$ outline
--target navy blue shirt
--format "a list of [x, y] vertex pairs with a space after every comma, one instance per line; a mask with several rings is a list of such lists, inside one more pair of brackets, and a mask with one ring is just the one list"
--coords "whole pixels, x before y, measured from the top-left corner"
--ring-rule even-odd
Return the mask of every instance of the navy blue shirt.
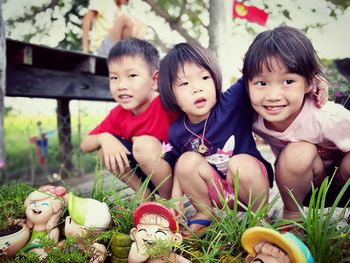
[[[203, 156], [210, 156], [222, 150], [233, 134], [234, 142], [233, 154], [239, 154], [244, 153], [253, 156], [262, 162], [266, 167], [268, 174], [270, 185], [272, 188], [273, 178], [273, 171], [270, 163], [265, 160], [257, 149], [252, 132], [252, 126], [254, 111], [252, 107], [242, 78], [240, 79], [226, 91], [221, 94], [220, 98], [211, 111], [207, 122], [204, 141], [208, 150]], [[177, 159], [186, 151], [198, 151], [198, 147], [201, 143], [201, 135], [202, 137], [205, 120], [196, 124], [192, 124], [183, 114], [169, 127], [169, 143], [174, 147], [171, 151], [166, 153], [164, 159], [174, 168]], [[188, 128], [194, 133], [199, 136], [196, 136], [189, 132], [184, 125], [184, 119]]]

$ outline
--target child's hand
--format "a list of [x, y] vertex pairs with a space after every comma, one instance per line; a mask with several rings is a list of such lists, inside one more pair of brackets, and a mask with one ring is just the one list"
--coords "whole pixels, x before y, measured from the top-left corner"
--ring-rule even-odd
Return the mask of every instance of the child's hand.
[[323, 79], [317, 78], [316, 78], [313, 83], [314, 87], [312, 92], [315, 96], [316, 101], [315, 102], [317, 107], [321, 108], [328, 100], [328, 91], [329, 89], [327, 84]]
[[124, 172], [125, 168], [130, 166], [129, 165], [129, 161], [127, 155], [127, 154], [131, 154], [130, 153], [126, 147], [116, 138], [112, 135], [108, 133], [103, 133], [98, 135], [98, 139], [100, 143], [102, 152], [102, 157], [104, 161], [106, 168], [114, 173], [120, 172]]

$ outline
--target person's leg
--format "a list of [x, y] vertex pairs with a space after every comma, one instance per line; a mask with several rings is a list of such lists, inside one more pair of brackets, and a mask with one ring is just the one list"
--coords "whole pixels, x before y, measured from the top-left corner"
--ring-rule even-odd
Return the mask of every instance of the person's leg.
[[260, 206], [261, 202], [267, 205], [269, 196], [269, 182], [266, 170], [263, 165], [259, 160], [252, 156], [247, 154], [237, 154], [230, 158], [228, 165], [227, 181], [228, 185], [231, 185], [234, 189], [235, 177], [237, 174], [238, 178], [238, 196], [240, 201], [247, 205], [248, 205], [249, 201], [249, 197], [252, 202], [255, 201], [252, 207], [254, 212]]
[[336, 177], [335, 179], [336, 183], [340, 185], [344, 185], [350, 177], [350, 152], [347, 152], [340, 163], [339, 168], [339, 172], [334, 176]]
[[[182, 190], [188, 197], [195, 208], [198, 212], [190, 219], [193, 220], [199, 219], [208, 220], [211, 218], [212, 210], [212, 204], [209, 195], [208, 191], [209, 187], [208, 186], [212, 184], [213, 177], [212, 168], [205, 158], [199, 154], [194, 152], [185, 152], [178, 160], [175, 167], [175, 176], [177, 176], [179, 182]], [[198, 230], [203, 227], [203, 225], [197, 224], [191, 224], [189, 227], [190, 231], [196, 232]]]
[[313, 181], [316, 186], [321, 184], [326, 175], [326, 171], [317, 150], [316, 146], [310, 143], [304, 142], [294, 142], [296, 143], [291, 143], [286, 146], [278, 157], [275, 176], [277, 185], [279, 189], [284, 205], [283, 218], [288, 219], [295, 219], [300, 217], [299, 211], [296, 204], [291, 197], [288, 190], [290, 190], [295, 198], [299, 205], [302, 205], [304, 198], [311, 189]]
[[[114, 174], [116, 176], [123, 182], [128, 185], [136, 192], [139, 190], [142, 184], [142, 182], [139, 176], [137, 175], [136, 170], [140, 168], [132, 167], [126, 167], [123, 173], [118, 172]], [[103, 159], [102, 154], [100, 149], [98, 152], [97, 150], [97, 154], [101, 160]], [[147, 188], [145, 195], [146, 196], [148, 196], [150, 194], [150, 190], [148, 189]], [[125, 142], [122, 141], [123, 144], [128, 148], [126, 145], [129, 143], [125, 141]], [[130, 161], [130, 156], [128, 156], [129, 158]], [[131, 149], [131, 144], [130, 147]]]
[[[139, 191], [141, 187], [143, 182], [138, 174], [138, 170], [136, 169], [140, 169], [137, 165], [135, 159], [132, 155], [128, 155], [129, 163], [130, 163], [130, 167], [126, 167], [123, 173], [118, 172], [113, 175], [115, 175], [124, 183], [130, 186], [135, 192]], [[132, 148], [132, 144], [130, 142], [119, 136], [115, 137], [131, 152]], [[151, 192], [149, 188], [147, 188], [143, 197], [140, 198], [145, 198], [150, 195]], [[102, 160], [102, 152], [99, 150], [97, 153], [101, 160]]]
[[162, 157], [162, 151], [163, 151], [161, 142], [153, 136], [144, 135], [136, 138], [133, 142], [132, 152], [135, 159], [140, 166], [141, 169], [146, 176], [151, 176], [151, 181], [155, 187], [160, 187], [157, 189], [160, 196], [168, 200], [171, 197], [172, 185], [171, 167]]

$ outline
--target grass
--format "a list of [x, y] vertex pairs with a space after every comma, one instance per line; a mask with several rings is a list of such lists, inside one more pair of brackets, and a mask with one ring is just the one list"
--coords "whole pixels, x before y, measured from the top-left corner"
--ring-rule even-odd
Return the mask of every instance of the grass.
[[[213, 207], [213, 222], [210, 226], [205, 236], [200, 237], [186, 238], [181, 245], [173, 243], [158, 243], [148, 251], [153, 258], [163, 254], [167, 251], [175, 251], [194, 262], [206, 263], [217, 262], [244, 262], [246, 253], [242, 247], [240, 239], [245, 230], [254, 226], [262, 226], [278, 230], [279, 225], [286, 222], [277, 218], [273, 225], [265, 220], [267, 215], [271, 210], [279, 197], [277, 196], [267, 205], [261, 205], [254, 213], [251, 208], [257, 200], [251, 200], [247, 206], [239, 202], [237, 193], [239, 189], [235, 188], [233, 210], [224, 201], [223, 208]], [[350, 185], [350, 181], [347, 182], [339, 193], [331, 208], [325, 208], [326, 194], [329, 189], [330, 182], [327, 178], [318, 189], [313, 189], [309, 207], [307, 213], [300, 207], [302, 215], [302, 223], [290, 222], [304, 229], [305, 235], [301, 237], [313, 255], [316, 262], [350, 262], [349, 250], [350, 244], [350, 226], [337, 228], [337, 224], [344, 215], [349, 206], [349, 200], [344, 208], [337, 208], [339, 200]], [[138, 197], [134, 196], [126, 199], [112, 189], [114, 184], [104, 185], [104, 180], [101, 174], [97, 173], [91, 197], [100, 201], [106, 202], [110, 208], [114, 224], [109, 230], [96, 237], [90, 238], [90, 242], [97, 242], [105, 244], [109, 251], [111, 250], [110, 243], [114, 233], [123, 233], [128, 234], [133, 226], [132, 217], [133, 212], [137, 205]], [[84, 262], [88, 255], [80, 252], [63, 253], [58, 258], [54, 244], [48, 244], [50, 253], [46, 262]], [[19, 255], [15, 262], [35, 262], [33, 254], [29, 253], [25, 255]], [[162, 201], [170, 207], [176, 200]], [[238, 207], [243, 207], [244, 211], [239, 211]], [[220, 196], [223, 202], [224, 198]]]
[[[42, 131], [50, 131], [48, 153], [48, 170], [59, 172], [59, 148], [57, 124], [57, 120], [55, 115], [45, 115], [38, 117], [38, 115], [21, 115], [12, 113], [6, 115], [4, 121], [4, 134], [6, 158], [6, 168], [8, 174], [21, 174], [25, 176], [29, 174], [30, 169], [34, 167], [36, 173], [42, 172], [37, 160], [34, 145], [29, 143], [29, 138], [38, 135], [38, 129], [36, 124], [39, 120], [42, 124]], [[73, 154], [72, 161], [80, 170], [79, 172], [83, 174], [93, 172], [96, 165], [94, 155], [90, 154], [79, 155], [80, 160], [78, 162], [78, 146], [80, 143], [81, 139], [78, 133], [78, 125], [82, 123], [84, 124], [81, 128], [81, 136], [85, 136], [89, 130], [99, 123], [104, 116], [92, 116], [85, 114], [81, 114], [80, 121], [78, 120], [78, 116], [71, 116], [72, 134], [71, 140], [73, 147]]]
[[0, 231], [8, 229], [14, 223], [15, 219], [25, 219], [25, 211], [24, 202], [29, 193], [30, 193], [34, 190], [32, 186], [22, 182], [12, 182], [9, 184], [0, 186]]

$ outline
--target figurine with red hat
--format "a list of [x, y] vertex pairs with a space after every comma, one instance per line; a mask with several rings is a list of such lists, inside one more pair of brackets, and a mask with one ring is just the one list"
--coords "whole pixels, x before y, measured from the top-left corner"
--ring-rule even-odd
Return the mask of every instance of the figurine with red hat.
[[182, 242], [182, 239], [175, 216], [170, 209], [163, 205], [155, 202], [147, 202], [142, 204], [134, 211], [133, 216], [134, 227], [130, 233], [131, 239], [134, 241], [131, 246], [128, 259], [128, 263], [157, 262], [167, 262], [166, 259], [172, 262], [184, 263], [191, 262], [180, 255], [178, 255], [172, 252], [165, 258], [150, 259], [147, 253], [147, 248], [155, 243], [156, 240], [173, 241], [178, 242], [179, 246]]

